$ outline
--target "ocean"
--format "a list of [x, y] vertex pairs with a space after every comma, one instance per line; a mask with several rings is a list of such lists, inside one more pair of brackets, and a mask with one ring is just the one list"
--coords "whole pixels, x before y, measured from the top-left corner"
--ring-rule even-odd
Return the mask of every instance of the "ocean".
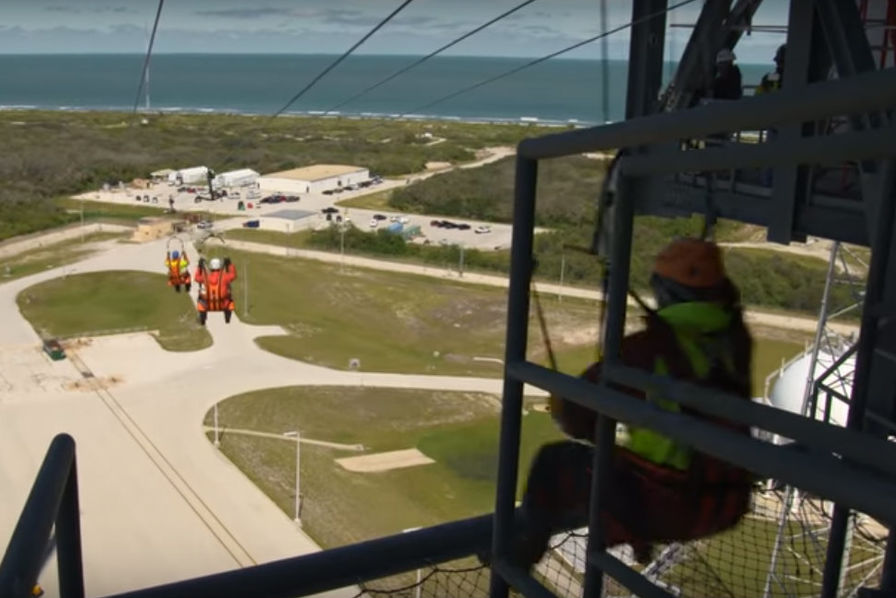
[[[472, 121], [529, 121], [590, 124], [623, 118], [627, 61], [609, 61], [609, 112], [604, 115], [601, 90], [602, 68], [599, 60], [552, 59], [427, 108], [426, 104], [527, 63], [530, 59], [439, 56], [338, 109], [338, 114], [376, 117], [401, 115]], [[152, 57], [149, 85], [151, 111], [271, 114], [281, 108], [336, 57], [327, 55], [195, 54], [161, 54]], [[143, 63], [143, 55], [81, 55], [0, 55], [0, 108], [32, 108], [62, 110], [132, 110]], [[333, 107], [416, 60], [417, 56], [350, 56], [288, 109], [287, 114], [318, 114]], [[742, 65], [744, 84], [756, 83], [769, 67], [765, 65]], [[145, 97], [140, 97], [140, 108], [145, 108]]]

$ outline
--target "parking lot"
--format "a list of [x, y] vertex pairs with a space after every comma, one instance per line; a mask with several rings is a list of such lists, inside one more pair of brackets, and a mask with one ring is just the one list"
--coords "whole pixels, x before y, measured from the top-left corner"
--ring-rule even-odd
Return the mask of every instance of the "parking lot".
[[[511, 225], [388, 211], [376, 211], [357, 208], [344, 208], [337, 203], [343, 200], [402, 186], [406, 182], [386, 179], [379, 184], [335, 194], [309, 193], [299, 195], [297, 200], [268, 203], [259, 201], [270, 195], [281, 195], [289, 197], [291, 193], [275, 193], [244, 188], [227, 189], [228, 196], [213, 200], [196, 200], [197, 196], [208, 198], [207, 187], [186, 185], [186, 189], [195, 189], [191, 193], [180, 186], [163, 183], [154, 184], [148, 189], [115, 188], [89, 192], [74, 197], [78, 199], [130, 205], [142, 205], [163, 208], [171, 206], [178, 212], [196, 212], [243, 217], [246, 221], [260, 219], [261, 229], [277, 230], [270, 226], [266, 227], [264, 217], [287, 208], [304, 210], [316, 214], [297, 222], [293, 230], [314, 229], [329, 225], [323, 210], [330, 209], [332, 219], [345, 218], [361, 230], [371, 231], [386, 228], [395, 221], [399, 221], [404, 228], [419, 227], [421, 235], [414, 242], [428, 244], [457, 245], [484, 250], [505, 249], [510, 247]], [[245, 210], [238, 210], [240, 200], [247, 206]], [[237, 226], [236, 221], [229, 226]]]

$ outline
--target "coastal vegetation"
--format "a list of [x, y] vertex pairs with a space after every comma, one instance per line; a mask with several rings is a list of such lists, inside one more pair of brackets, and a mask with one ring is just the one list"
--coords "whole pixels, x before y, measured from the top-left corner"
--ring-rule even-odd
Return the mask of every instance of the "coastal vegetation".
[[112, 112], [10, 111], [0, 112], [0, 135], [4, 140], [4, 151], [0, 159], [0, 240], [72, 222], [80, 217], [56, 203], [57, 199], [99, 188], [106, 182], [146, 177], [153, 170], [203, 164], [218, 171], [247, 167], [264, 173], [316, 163], [362, 164], [381, 176], [400, 176], [423, 170], [430, 160], [455, 163], [473, 160], [478, 149], [495, 145], [513, 145], [526, 136], [543, 133], [546, 129], [525, 125], [478, 125], [455, 122], [408, 122], [337, 118], [286, 117], [274, 119], [264, 116], [167, 114], [150, 116], [144, 126], [133, 115]]

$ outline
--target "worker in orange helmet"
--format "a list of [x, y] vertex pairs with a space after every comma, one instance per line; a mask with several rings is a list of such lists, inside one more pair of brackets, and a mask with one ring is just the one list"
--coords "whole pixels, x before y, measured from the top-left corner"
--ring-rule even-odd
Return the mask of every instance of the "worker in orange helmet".
[[185, 251], [182, 253], [175, 250], [168, 253], [166, 257], [165, 264], [168, 270], [168, 285], [174, 287], [176, 292], [180, 292], [181, 285], [185, 286], [185, 291], [190, 292], [191, 288], [191, 278], [189, 270], [189, 260]]
[[[622, 339], [621, 358], [624, 365], [718, 389], [750, 401], [752, 341], [744, 323], [738, 290], [725, 274], [720, 249], [711, 242], [684, 238], [671, 243], [657, 257], [650, 282], [657, 304], [657, 311], [649, 310], [645, 328]], [[638, 561], [649, 562], [653, 544], [696, 539], [733, 527], [748, 509], [753, 481], [750, 472], [704, 454], [649, 429], [628, 426], [617, 437], [600, 520], [608, 547], [629, 543]], [[594, 438], [596, 413], [561, 397], [550, 397], [551, 414], [565, 433], [575, 439], [542, 446], [532, 465], [520, 513], [520, 527], [514, 543], [514, 559], [529, 567], [541, 559], [554, 532], [587, 524], [594, 448], [589, 444]], [[669, 411], [684, 412], [711, 420], [658, 395], [627, 388], [621, 390]], [[582, 374], [589, 381], [598, 382], [602, 367], [598, 361]], [[713, 422], [749, 436], [749, 427], [719, 420]]]
[[223, 311], [226, 323], [230, 322], [231, 316], [235, 308], [235, 304], [232, 298], [231, 283], [237, 278], [236, 270], [229, 258], [215, 258], [209, 259], [207, 271], [204, 258], [200, 259], [193, 278], [199, 285], [199, 295], [197, 301], [197, 307], [200, 324], [205, 325], [208, 311]]

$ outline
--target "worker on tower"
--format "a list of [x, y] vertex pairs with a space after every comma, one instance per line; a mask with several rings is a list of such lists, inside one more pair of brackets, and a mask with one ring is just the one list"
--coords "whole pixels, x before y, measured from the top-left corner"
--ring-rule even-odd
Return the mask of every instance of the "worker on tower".
[[786, 57], [786, 45], [781, 45], [777, 50], [774, 59], [776, 67], [773, 72], [765, 74], [756, 90], [757, 95], [779, 90], [782, 86]]
[[235, 304], [232, 298], [231, 285], [237, 275], [235, 267], [229, 258], [223, 259], [216, 257], [208, 261], [208, 270], [206, 270], [204, 258], [200, 259], [193, 278], [199, 285], [199, 295], [197, 301], [197, 306], [200, 324], [205, 325], [207, 318], [207, 313], [211, 311], [223, 311], [226, 323], [230, 323], [231, 315], [235, 308]]
[[[674, 241], [658, 255], [650, 282], [657, 302], [657, 311], [648, 310], [645, 329], [625, 337], [620, 348], [623, 365], [714, 388], [750, 401], [752, 341], [743, 321], [738, 290], [725, 274], [720, 249], [713, 243], [692, 238]], [[648, 429], [629, 426], [617, 438], [612, 457], [612, 466], [602, 498], [601, 522], [607, 547], [629, 543], [639, 561], [648, 562], [654, 544], [693, 540], [733, 527], [748, 509], [753, 479], [750, 473]], [[597, 414], [561, 397], [550, 397], [552, 415], [565, 433], [574, 439], [543, 446], [533, 460], [521, 508], [518, 531], [513, 546], [513, 559], [527, 567], [539, 562], [553, 533], [587, 524], [588, 519], [594, 446], [579, 441], [593, 442]], [[656, 394], [629, 388], [618, 388], [661, 409], [684, 412], [749, 436], [750, 428], [696, 413]], [[600, 361], [589, 367], [582, 376], [593, 383], [601, 377]]]
[[712, 86], [712, 98], [718, 100], [740, 100], [743, 94], [742, 85], [742, 77], [741, 72], [738, 66], [734, 64], [736, 56], [731, 50], [724, 48], [716, 54], [716, 72]]
[[186, 252], [180, 252], [175, 250], [168, 253], [165, 260], [165, 264], [168, 271], [168, 285], [174, 287], [176, 292], [180, 292], [181, 285], [185, 286], [185, 291], [190, 292], [191, 288], [191, 278], [189, 270], [189, 261]]

